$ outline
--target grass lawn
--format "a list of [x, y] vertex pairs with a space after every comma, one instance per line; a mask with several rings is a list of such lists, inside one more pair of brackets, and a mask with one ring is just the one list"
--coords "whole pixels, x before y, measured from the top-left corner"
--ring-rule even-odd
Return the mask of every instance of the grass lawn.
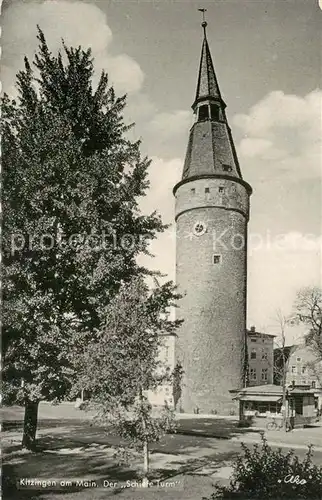
[[[121, 443], [117, 437], [103, 431], [100, 427], [91, 425], [91, 416], [74, 408], [70, 403], [57, 406], [42, 403], [39, 409], [39, 423], [37, 435], [39, 446], [38, 453], [29, 453], [20, 449], [23, 414], [23, 409], [18, 407], [6, 408], [2, 409], [2, 417], [8, 430], [4, 432], [4, 477], [11, 480], [11, 486], [24, 478], [57, 481], [58, 487], [61, 480], [71, 481], [72, 485], [60, 489], [47, 487], [37, 491], [23, 486], [18, 490], [14, 487], [5, 488], [4, 499], [78, 499], [82, 500], [108, 498], [140, 499], [151, 498], [177, 499], [181, 498], [194, 500], [201, 499], [203, 495], [210, 495], [213, 490], [212, 484], [214, 480], [209, 474], [204, 476], [204, 469], [212, 463], [212, 473], [231, 460], [238, 453], [239, 445], [235, 443], [227, 449], [227, 440], [218, 440], [200, 435], [167, 435], [161, 442], [151, 446], [151, 471], [154, 479], [158, 478], [168, 482], [147, 489], [139, 487], [121, 488], [120, 482], [139, 480], [140, 476], [141, 459], [137, 456], [128, 467], [118, 466], [113, 455], [112, 447]], [[97, 482], [98, 487], [87, 487], [85, 483], [77, 486], [77, 481], [86, 479]], [[118, 483], [116, 488], [103, 487], [103, 480]], [[219, 428], [226, 428], [221, 421]], [[184, 427], [191, 424], [185, 421], [182, 431]]]
[[[119, 488], [124, 482], [138, 480], [141, 463], [140, 457], [134, 457], [133, 461], [128, 467], [118, 466], [113, 456], [112, 444], [113, 440], [96, 431], [92, 433], [84, 426], [80, 428], [71, 426], [44, 429], [39, 432], [39, 442], [43, 447], [42, 451], [31, 453], [21, 451], [19, 445], [15, 445], [17, 433], [8, 432], [13, 439], [10, 446], [6, 446], [3, 474], [17, 483], [24, 478], [33, 478], [50, 481], [56, 481], [58, 486], [61, 480], [71, 481], [72, 485], [59, 490], [49, 487], [35, 491], [23, 488], [17, 491], [14, 487], [5, 491], [4, 498], [17, 499], [75, 499], [123, 498], [128, 499], [160, 498], [177, 499], [181, 498], [195, 500], [211, 493], [213, 480], [209, 471], [213, 474], [225, 463], [229, 462], [240, 451], [237, 442], [227, 447], [227, 441], [193, 436], [172, 435], [153, 447], [151, 454], [151, 474], [154, 479], [159, 478], [172, 483], [168, 486], [150, 488], [146, 490], [139, 487]], [[79, 480], [97, 482], [98, 488], [89, 487], [84, 483], [77, 486]], [[118, 482], [117, 487], [103, 487], [105, 481]]]
[[[227, 483], [229, 474], [223, 472], [240, 452], [240, 443], [228, 438], [245, 431], [236, 428], [232, 420], [218, 419], [182, 419], [178, 434], [166, 435], [162, 441], [151, 446], [151, 474], [154, 479], [158, 478], [169, 482], [161, 487], [144, 488], [138, 487], [120, 487], [127, 481], [140, 480], [141, 457], [135, 456], [129, 466], [119, 466], [115, 460], [113, 447], [120, 444], [119, 438], [97, 426], [91, 425], [91, 416], [74, 408], [71, 404], [55, 406], [41, 404], [39, 413], [40, 419], [37, 435], [40, 449], [34, 454], [20, 449], [23, 413], [21, 408], [8, 408], [3, 410], [2, 417], [6, 424], [10, 424], [3, 433], [3, 451], [4, 499], [65, 500], [97, 500], [105, 498], [138, 499], [200, 500], [204, 496], [210, 496], [213, 490], [213, 483], [217, 481]], [[21, 489], [17, 489], [15, 485], [23, 478], [56, 481], [56, 487], [48, 486], [37, 490], [21, 485]], [[103, 480], [117, 483], [114, 487], [104, 486]], [[322, 453], [315, 455], [316, 464], [322, 462]], [[69, 481], [72, 483], [59, 489], [60, 481]], [[215, 428], [221, 439], [210, 437]], [[301, 449], [296, 453], [302, 458], [305, 454], [305, 450]], [[82, 479], [88, 483], [79, 483]]]

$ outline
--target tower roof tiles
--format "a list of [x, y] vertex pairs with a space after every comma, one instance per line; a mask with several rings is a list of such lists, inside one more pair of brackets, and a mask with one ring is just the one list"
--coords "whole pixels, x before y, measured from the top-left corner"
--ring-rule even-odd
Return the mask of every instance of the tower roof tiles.
[[206, 28], [204, 25], [204, 37], [202, 47], [197, 86], [195, 99], [195, 103], [199, 101], [204, 99], [211, 98], [222, 100], [219, 87], [215, 73], [212, 59], [206, 35]]

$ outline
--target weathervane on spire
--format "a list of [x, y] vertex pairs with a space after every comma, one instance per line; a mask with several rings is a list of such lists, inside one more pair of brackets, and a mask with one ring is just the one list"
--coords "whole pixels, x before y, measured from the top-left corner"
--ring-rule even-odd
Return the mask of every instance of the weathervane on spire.
[[201, 25], [202, 26], [204, 30], [204, 34], [206, 35], [206, 31], [207, 23], [205, 19], [205, 13], [207, 10], [208, 9], [200, 8], [199, 7], [198, 11], [202, 12], [203, 17], [203, 21]]

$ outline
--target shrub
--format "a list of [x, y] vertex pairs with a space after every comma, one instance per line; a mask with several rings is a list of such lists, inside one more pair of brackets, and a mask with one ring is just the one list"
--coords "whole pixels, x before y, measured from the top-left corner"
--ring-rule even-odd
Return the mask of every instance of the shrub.
[[262, 441], [261, 446], [257, 444], [252, 448], [248, 448], [244, 443], [241, 444], [243, 452], [233, 463], [233, 473], [229, 486], [214, 485], [216, 489], [209, 499], [205, 497], [201, 500], [231, 499], [246, 500], [255, 499], [266, 500], [270, 499], [275, 500], [287, 499], [322, 500], [322, 467], [317, 466], [312, 463], [313, 445], [308, 446], [308, 450], [302, 463], [292, 449], [284, 454], [281, 449], [273, 450], [268, 444], [262, 432], [261, 437]]

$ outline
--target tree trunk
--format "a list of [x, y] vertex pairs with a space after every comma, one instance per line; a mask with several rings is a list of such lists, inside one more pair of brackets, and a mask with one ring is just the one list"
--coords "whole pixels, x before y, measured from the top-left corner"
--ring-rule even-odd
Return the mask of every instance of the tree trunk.
[[[148, 440], [146, 435], [147, 431], [147, 423], [146, 423], [144, 411], [143, 410], [141, 417], [143, 433], [143, 457], [144, 461], [143, 468], [143, 475], [142, 486], [144, 487], [148, 487], [148, 483], [149, 463], [149, 453]], [[143, 408], [144, 403], [143, 398], [143, 394], [142, 387], [140, 387], [139, 390], [139, 396], [141, 407], [142, 410]]]
[[286, 404], [286, 388], [284, 384], [283, 387], [283, 396], [282, 401], [283, 411], [282, 418], [283, 428], [285, 432], [287, 428], [287, 421]]
[[286, 381], [286, 375], [287, 369], [285, 365], [283, 376], [283, 393], [282, 402], [283, 412], [282, 417], [283, 429], [286, 433], [289, 429], [289, 400], [287, 396], [288, 393]]
[[35, 450], [36, 440], [36, 435], [38, 415], [38, 410], [39, 402], [34, 402], [26, 401], [25, 406], [24, 423], [23, 430], [22, 447], [31, 450]]
[[149, 464], [149, 452], [148, 443], [146, 440], [143, 444], [143, 449], [144, 467], [143, 466], [144, 473], [144, 477], [143, 481], [146, 483], [148, 483]]
[[287, 397], [287, 387], [286, 385], [288, 365], [288, 361], [286, 358], [285, 349], [286, 337], [285, 339], [284, 322], [282, 325], [282, 348], [283, 370], [283, 376], [282, 381], [283, 385], [282, 390], [283, 388], [282, 403], [283, 411], [282, 416], [282, 420], [283, 430], [286, 432], [288, 428], [288, 419], [287, 410], [286, 406], [288, 406]]

